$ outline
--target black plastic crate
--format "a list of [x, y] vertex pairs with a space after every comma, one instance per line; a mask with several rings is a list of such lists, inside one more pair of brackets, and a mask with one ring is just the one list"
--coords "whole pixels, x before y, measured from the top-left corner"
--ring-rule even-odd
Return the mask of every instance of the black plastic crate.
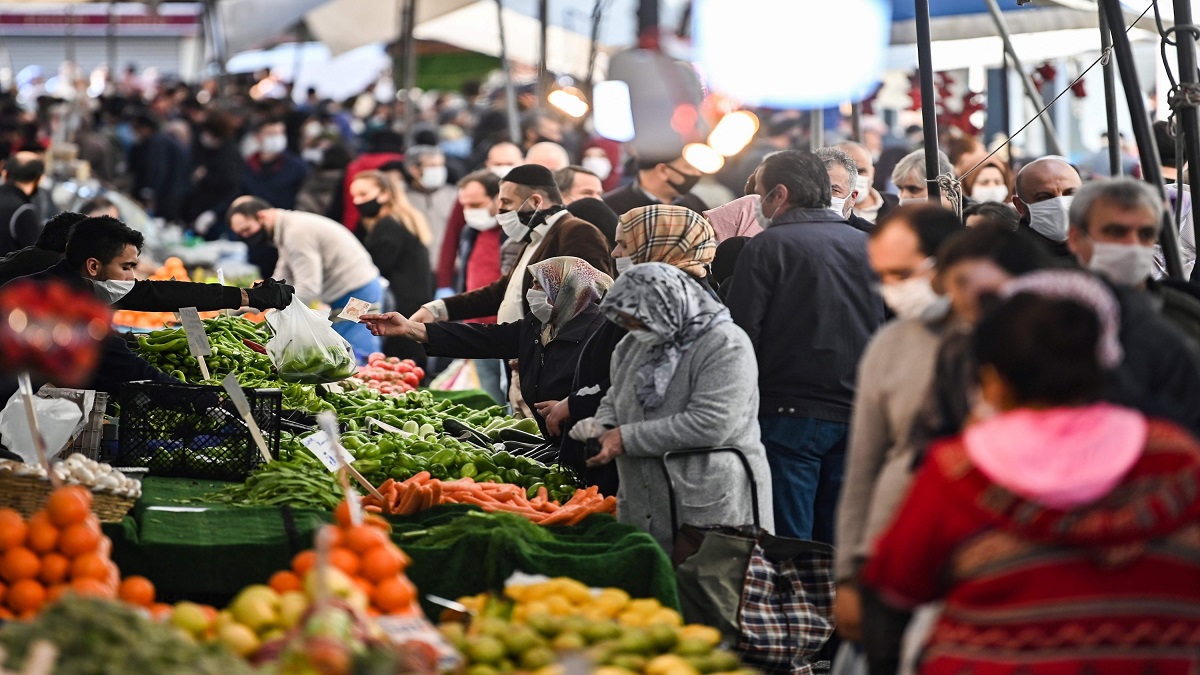
[[[151, 475], [238, 481], [243, 480], [264, 461], [247, 426], [223, 387], [136, 382], [122, 385], [120, 400], [121, 408], [117, 459], [121, 466], [142, 466], [148, 468]], [[273, 458], [279, 454], [282, 393], [279, 389], [243, 389], [253, 415]]]

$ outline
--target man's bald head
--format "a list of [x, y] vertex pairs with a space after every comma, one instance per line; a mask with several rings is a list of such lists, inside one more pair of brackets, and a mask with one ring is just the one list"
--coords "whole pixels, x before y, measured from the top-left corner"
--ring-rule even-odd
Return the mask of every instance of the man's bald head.
[[860, 196], [860, 204], [869, 196], [864, 193], [870, 189], [874, 179], [874, 160], [869, 150], [862, 144], [852, 141], [845, 141], [834, 146], [834, 147], [846, 153], [853, 160], [857, 167], [860, 179], [857, 186]]
[[529, 150], [525, 158], [525, 163], [541, 165], [552, 171], [556, 171], [565, 168], [570, 165], [570, 159], [566, 150], [559, 144], [552, 142], [541, 142], [533, 145]]
[[524, 163], [524, 157], [520, 148], [514, 143], [505, 141], [494, 144], [488, 151], [485, 164], [487, 168], [498, 166], [514, 167]]
[[4, 164], [4, 175], [6, 182], [12, 183], [27, 193], [31, 193], [43, 176], [45, 169], [45, 165], [40, 155], [36, 153], [27, 151], [21, 151], [12, 156]]
[[1029, 218], [1029, 205], [1065, 196], [1073, 196], [1082, 186], [1082, 180], [1073, 166], [1060, 157], [1043, 157], [1025, 165], [1017, 175], [1015, 182], [1016, 192], [1012, 203], [1024, 220]]

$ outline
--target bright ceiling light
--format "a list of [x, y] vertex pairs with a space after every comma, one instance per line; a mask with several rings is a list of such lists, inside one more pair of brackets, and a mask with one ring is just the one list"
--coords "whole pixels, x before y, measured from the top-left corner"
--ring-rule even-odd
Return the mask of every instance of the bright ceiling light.
[[583, 117], [587, 114], [589, 107], [584, 94], [578, 89], [574, 87], [564, 87], [550, 92], [547, 98], [549, 103], [556, 108], [571, 117], [578, 119]]
[[620, 80], [608, 80], [596, 84], [593, 89], [593, 123], [596, 133], [605, 138], [620, 142], [632, 142], [635, 137], [635, 131], [629, 85], [625, 82]]
[[754, 114], [748, 111], [736, 111], [723, 116], [708, 137], [708, 144], [717, 152], [726, 157], [735, 155], [742, 151], [751, 141], [759, 128], [759, 120]]
[[710, 146], [700, 143], [692, 143], [685, 146], [683, 152], [683, 158], [692, 166], [703, 173], [708, 174], [715, 173], [723, 168], [725, 162], [724, 157]]

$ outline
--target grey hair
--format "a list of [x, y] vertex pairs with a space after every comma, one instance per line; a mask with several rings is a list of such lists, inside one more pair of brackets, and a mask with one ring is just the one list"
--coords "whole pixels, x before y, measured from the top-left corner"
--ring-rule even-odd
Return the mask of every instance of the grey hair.
[[[926, 181], [926, 165], [924, 149], [918, 149], [903, 157], [894, 168], [891, 176], [893, 183], [897, 183], [914, 173], [920, 176], [922, 181]], [[946, 174], [955, 177], [953, 166], [945, 152], [938, 151], [939, 167], [938, 175]]]
[[846, 170], [849, 178], [852, 182], [849, 187], [849, 192], [853, 192], [857, 190], [858, 175], [858, 167], [856, 162], [844, 151], [835, 147], [830, 146], [817, 149], [816, 154], [824, 164], [827, 171], [835, 165], [840, 165]]
[[418, 167], [425, 158], [443, 156], [442, 150], [436, 146], [426, 145], [414, 145], [406, 151], [405, 164], [410, 167]]
[[1153, 213], [1156, 221], [1161, 221], [1165, 207], [1162, 199], [1156, 190], [1146, 182], [1130, 178], [1118, 178], [1089, 183], [1082, 187], [1075, 195], [1069, 210], [1069, 221], [1071, 227], [1086, 234], [1090, 214], [1097, 201], [1109, 202], [1123, 210], [1147, 209]]

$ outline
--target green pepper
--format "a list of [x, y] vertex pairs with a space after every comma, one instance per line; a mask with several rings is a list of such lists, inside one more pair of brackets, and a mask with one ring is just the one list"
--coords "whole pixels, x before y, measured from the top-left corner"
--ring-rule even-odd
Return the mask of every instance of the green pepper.
[[461, 468], [459, 472], [459, 477], [462, 478], [474, 477], [478, 474], [478, 470], [475, 464], [471, 463], [466, 463]]

